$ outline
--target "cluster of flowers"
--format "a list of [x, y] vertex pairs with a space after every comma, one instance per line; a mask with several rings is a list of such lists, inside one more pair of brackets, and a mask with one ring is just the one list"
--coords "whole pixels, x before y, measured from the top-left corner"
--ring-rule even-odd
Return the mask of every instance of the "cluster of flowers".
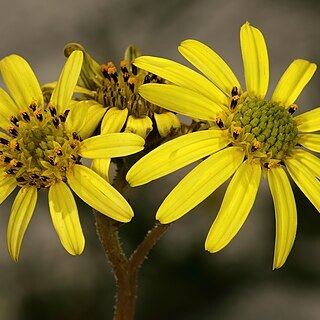
[[[48, 201], [53, 224], [64, 247], [71, 255], [81, 254], [85, 243], [76, 204], [71, 190], [94, 209], [111, 218], [121, 222], [129, 222], [134, 214], [128, 202], [110, 183], [108, 173], [111, 159], [136, 154], [126, 165], [126, 178], [131, 186], [142, 185], [197, 161], [198, 165], [186, 175], [165, 199], [158, 210], [155, 218], [163, 224], [168, 224], [182, 217], [231, 177], [223, 202], [207, 236], [205, 247], [209, 252], [218, 252], [230, 242], [244, 223], [254, 203], [262, 176], [267, 178], [274, 203], [276, 222], [276, 235], [273, 268], [280, 268], [286, 260], [293, 245], [297, 227], [296, 204], [287, 173], [320, 212], [320, 159], [312, 153], [320, 151], [320, 107], [293, 117], [297, 107], [295, 101], [316, 70], [316, 65], [301, 59], [292, 62], [282, 76], [269, 100], [265, 100], [269, 79], [269, 66], [267, 49], [263, 36], [259, 30], [246, 23], [241, 28], [240, 35], [246, 90], [240, 84], [233, 72], [220, 56], [200, 41], [184, 40], [179, 47], [180, 52], [201, 74], [176, 62], [162, 58], [139, 55], [132, 47], [128, 48], [119, 69], [111, 62], [100, 65], [78, 44], [69, 44], [64, 52], [68, 58], [58, 81], [41, 87], [28, 63], [21, 56], [11, 55], [1, 60], [0, 71], [9, 93], [0, 88], [0, 202], [4, 201], [17, 186], [19, 190], [13, 204], [8, 226], [7, 239], [10, 256], [17, 262], [23, 237], [34, 210], [39, 189], [48, 189]], [[191, 118], [191, 124], [182, 124], [176, 114]], [[90, 168], [82, 164], [82, 158], [94, 159]]]

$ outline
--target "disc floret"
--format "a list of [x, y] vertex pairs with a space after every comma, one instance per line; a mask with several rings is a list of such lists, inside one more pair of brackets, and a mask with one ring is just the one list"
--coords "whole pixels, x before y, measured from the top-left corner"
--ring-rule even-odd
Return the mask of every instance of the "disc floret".
[[[281, 162], [293, 149], [297, 143], [298, 137], [298, 132], [297, 125], [291, 114], [290, 109], [286, 109], [275, 102], [250, 97], [245, 94], [243, 94], [238, 101], [236, 107], [230, 106], [231, 112], [224, 125], [231, 139], [233, 145], [243, 147], [246, 153], [247, 159], [258, 159], [264, 167], [268, 167], [270, 162], [275, 163]], [[221, 121], [220, 117], [218, 125], [222, 129]]]
[[76, 132], [70, 133], [66, 131], [65, 126], [66, 114], [57, 115], [57, 111], [53, 106], [49, 105], [46, 109], [41, 106], [37, 106], [36, 102], [32, 102], [27, 109], [20, 112], [19, 115], [14, 115], [10, 117], [11, 125], [8, 129], [7, 135], [2, 134], [0, 141], [0, 148], [1, 154], [0, 161], [0, 165], [9, 176], [14, 176], [19, 186], [22, 187], [28, 185], [38, 188], [47, 189], [58, 180], [66, 181], [66, 172], [72, 168], [75, 163], [79, 163], [80, 159], [78, 153], [80, 146], [80, 138]]

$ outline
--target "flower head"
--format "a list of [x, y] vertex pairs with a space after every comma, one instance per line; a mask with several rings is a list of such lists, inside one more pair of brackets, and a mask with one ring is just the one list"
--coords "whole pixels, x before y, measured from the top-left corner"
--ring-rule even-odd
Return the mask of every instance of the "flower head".
[[118, 132], [122, 131], [135, 133], [146, 139], [152, 131], [162, 138], [176, 135], [180, 129], [180, 122], [177, 116], [173, 113], [145, 100], [138, 92], [139, 87], [143, 84], [148, 83], [159, 83], [164, 82], [160, 78], [153, 74], [151, 74], [132, 65], [131, 60], [140, 55], [139, 51], [131, 45], [126, 49], [124, 60], [121, 61], [119, 67], [110, 61], [100, 65], [86, 52], [84, 48], [77, 44], [68, 44], [65, 49], [66, 56], [75, 49], [81, 49], [84, 53], [84, 63], [78, 84], [78, 90], [86, 98], [90, 98], [95, 100], [108, 109], [102, 123], [101, 132]]
[[169, 223], [181, 217], [201, 202], [223, 183], [232, 176], [220, 209], [206, 239], [206, 249], [211, 252], [217, 252], [226, 246], [238, 232], [245, 221], [254, 203], [262, 175], [267, 177], [274, 202], [276, 218], [276, 235], [273, 268], [280, 268], [285, 262], [294, 242], [297, 225], [296, 205], [287, 172], [316, 208], [320, 212], [319, 191], [320, 193], [319, 170], [320, 160], [300, 146], [316, 152], [320, 151], [320, 135], [312, 132], [320, 130], [320, 108], [307, 112], [296, 117], [291, 116], [297, 108], [295, 101], [316, 70], [316, 65], [305, 60], [296, 60], [291, 63], [279, 81], [270, 100], [265, 100], [269, 79], [269, 66], [267, 50], [263, 36], [259, 30], [245, 23], [240, 30], [240, 39], [246, 86], [246, 92], [241, 86], [235, 75], [221, 57], [203, 43], [193, 40], [185, 40], [179, 47], [180, 53], [205, 75], [204, 76], [184, 66], [172, 61], [155, 57], [139, 57], [134, 61], [135, 65], [154, 73], [171, 82], [171, 84], [149, 84], [141, 87], [139, 92], [147, 100], [169, 110], [191, 117], [209, 121], [210, 129], [191, 133], [168, 142], [159, 147], [137, 162], [128, 173], [127, 178], [132, 186], [140, 185], [165, 175], [195, 161], [207, 158], [198, 165], [174, 188], [161, 205], [157, 213], [157, 219], [162, 223]]
[[140, 151], [144, 143], [143, 139], [133, 134], [121, 133], [88, 138], [104, 114], [104, 110], [99, 105], [86, 102], [70, 104], [71, 98], [81, 70], [83, 55], [81, 51], [74, 51], [67, 61], [50, 99], [49, 103], [45, 104], [40, 86], [29, 64], [21, 56], [13, 55], [1, 59], [1, 73], [10, 95], [0, 88], [0, 124], [2, 131], [0, 135], [0, 167], [1, 183], [0, 202], [3, 202], [16, 187], [20, 188], [13, 204], [8, 226], [7, 240], [9, 252], [12, 258], [17, 262], [23, 237], [36, 205], [38, 189], [48, 190], [48, 201], [53, 224], [64, 247], [70, 254], [79, 254], [83, 251], [85, 243], [75, 201], [70, 188], [83, 200], [91, 206], [106, 215], [121, 222], [127, 222], [131, 220], [133, 212], [129, 204], [114, 188], [95, 172], [81, 164], [81, 158], [97, 158], [122, 156]]

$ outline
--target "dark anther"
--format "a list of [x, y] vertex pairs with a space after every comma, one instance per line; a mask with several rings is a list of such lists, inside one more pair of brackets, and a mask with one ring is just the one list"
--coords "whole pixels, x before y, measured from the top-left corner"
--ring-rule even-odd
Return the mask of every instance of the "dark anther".
[[73, 154], [71, 154], [70, 158], [72, 159], [70, 160], [76, 161], [76, 156]]
[[56, 118], [53, 118], [52, 123], [53, 121], [54, 126], [57, 128], [58, 127], [60, 122], [58, 117], [54, 117]]
[[55, 165], [53, 157], [49, 157], [48, 161], [53, 167]]
[[230, 104], [230, 108], [231, 110], [235, 109], [235, 108], [237, 105], [239, 98], [238, 96], [235, 96], [231, 98]]
[[42, 176], [40, 177], [41, 181], [45, 182], [49, 180], [51, 178], [44, 176]]
[[29, 181], [29, 185], [32, 186], [38, 185], [37, 184], [37, 182], [31, 181]]
[[144, 83], [143, 81], [144, 85], [146, 83], [150, 83], [151, 81], [151, 79], [149, 75], [147, 74], [144, 79]]
[[64, 115], [67, 117], [70, 111], [69, 109], [68, 109], [64, 111]]
[[258, 148], [256, 146], [252, 145], [251, 148], [251, 152], [255, 152]]
[[23, 165], [23, 163], [19, 161], [15, 164], [15, 167], [22, 167]]
[[43, 119], [43, 115], [40, 113], [39, 112], [36, 116], [36, 118], [40, 121], [44, 120]]
[[237, 96], [239, 95], [238, 90], [239, 89], [235, 86], [234, 86], [231, 91], [231, 95], [232, 97]]
[[123, 66], [125, 67], [121, 67], [121, 71], [123, 74], [128, 73], [128, 71], [127, 67]]
[[38, 179], [40, 177], [36, 174], [34, 173], [29, 176], [34, 179]]
[[56, 149], [55, 152], [56, 155], [58, 156], [62, 156], [63, 154], [61, 150], [60, 149]]
[[0, 138], [0, 143], [4, 145], [9, 145], [9, 141], [8, 140], [4, 138]]
[[121, 95], [120, 98], [120, 103], [122, 107], [124, 107], [126, 100], [126, 98], [125, 97]]
[[132, 82], [128, 83], [130, 89], [133, 94], [134, 91], [134, 83], [130, 83]]
[[19, 121], [15, 116], [11, 116], [10, 118], [10, 122], [16, 126], [19, 126]]
[[26, 180], [26, 179], [22, 177], [18, 177], [17, 179], [16, 177], [16, 181], [22, 183], [20, 182], [25, 182]]
[[18, 135], [18, 132], [15, 128], [11, 127], [9, 127], [8, 130], [9, 133], [15, 137], [19, 136]]
[[9, 162], [13, 159], [9, 158], [11, 157], [5, 156], [3, 160], [4, 162], [9, 163], [11, 163]]
[[17, 143], [16, 141], [15, 150], [20, 151], [21, 151], [18, 141]]
[[125, 83], [127, 82], [130, 76], [128, 72], [124, 72], [126, 73], [123, 73], [123, 79]]
[[222, 129], [224, 126], [224, 124], [221, 118], [217, 117], [216, 119], [216, 123], [218, 127]]
[[22, 118], [27, 122], [31, 121], [30, 120], [30, 117], [28, 113], [24, 111], [24, 112], [21, 113]]
[[16, 172], [16, 170], [12, 169], [10, 169], [5, 172], [8, 174], [15, 174]]
[[233, 138], [236, 140], [239, 136], [239, 132], [235, 132], [237, 131], [233, 132]]
[[269, 169], [269, 163], [264, 163], [264, 165], [263, 166], [267, 169]]
[[37, 107], [35, 103], [31, 103], [29, 106], [29, 107], [34, 113], [36, 111]]
[[51, 105], [50, 104], [49, 109], [50, 113], [52, 117], [56, 116], [56, 108]]
[[158, 79], [157, 75], [151, 73], [150, 76], [150, 80], [152, 81], [156, 81]]
[[115, 73], [111, 73], [111, 76], [115, 83], [119, 82], [118, 81], [118, 76], [117, 72], [113, 72]]
[[291, 115], [296, 111], [298, 107], [297, 104], [292, 104], [288, 109], [288, 111]]
[[102, 72], [105, 78], [109, 80], [110, 82], [111, 80], [111, 78], [109, 74], [106, 70], [103, 70]]
[[63, 114], [59, 115], [59, 118], [62, 123], [63, 123], [67, 120], [66, 119], [65, 115], [61, 115]]
[[80, 139], [79, 135], [75, 132], [72, 132], [72, 136], [74, 140], [80, 140]]
[[138, 68], [134, 65], [132, 65], [132, 73], [135, 75], [137, 75], [138, 71]]

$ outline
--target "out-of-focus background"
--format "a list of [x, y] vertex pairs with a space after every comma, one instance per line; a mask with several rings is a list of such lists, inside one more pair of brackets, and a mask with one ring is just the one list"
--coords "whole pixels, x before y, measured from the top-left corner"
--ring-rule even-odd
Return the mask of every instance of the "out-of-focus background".
[[[234, 1], [218, 0], [90, 0], [57, 0], [53, 1], [33, 0], [1, 1], [0, 5], [0, 57], [17, 52], [29, 61], [42, 84], [56, 80], [64, 63], [63, 48], [67, 42], [79, 42], [100, 62], [112, 61], [119, 62], [127, 45], [134, 44], [145, 54], [162, 56], [183, 62], [177, 51], [178, 43], [187, 38], [198, 39], [208, 44], [224, 57], [243, 83], [242, 63], [239, 44], [239, 29], [246, 20], [263, 32], [268, 45], [271, 71], [269, 97], [283, 71], [293, 59], [304, 58], [320, 64], [320, 2], [292, 0], [283, 1], [243, 0]], [[240, 319], [320, 319], [320, 216], [299, 190], [294, 187], [298, 208], [298, 234], [292, 253], [282, 270], [271, 271], [275, 232], [272, 200], [267, 184], [263, 181], [254, 207], [245, 225], [228, 247], [218, 254], [210, 254], [204, 251], [205, 237], [221, 203], [225, 185], [190, 213], [171, 227], [151, 253], [139, 276], [137, 319], [173, 319], [177, 320]], [[24, 239], [19, 264], [10, 261], [6, 246], [6, 228], [13, 196], [1, 206], [0, 227], [0, 320], [69, 319], [112, 319], [115, 286], [112, 274], [96, 235], [93, 215], [86, 205], [79, 203], [82, 223], [86, 238], [86, 249], [81, 257], [71, 257], [63, 250], [52, 226], [46, 200], [47, 195], [43, 192]], [[153, 223], [156, 210], [168, 192], [191, 167], [150, 184], [130, 191], [132, 204], [136, 213], [134, 221], [121, 229], [128, 252], [143, 238], [144, 234]], [[318, 106], [320, 102], [320, 75], [318, 71], [298, 100], [299, 112]]]

